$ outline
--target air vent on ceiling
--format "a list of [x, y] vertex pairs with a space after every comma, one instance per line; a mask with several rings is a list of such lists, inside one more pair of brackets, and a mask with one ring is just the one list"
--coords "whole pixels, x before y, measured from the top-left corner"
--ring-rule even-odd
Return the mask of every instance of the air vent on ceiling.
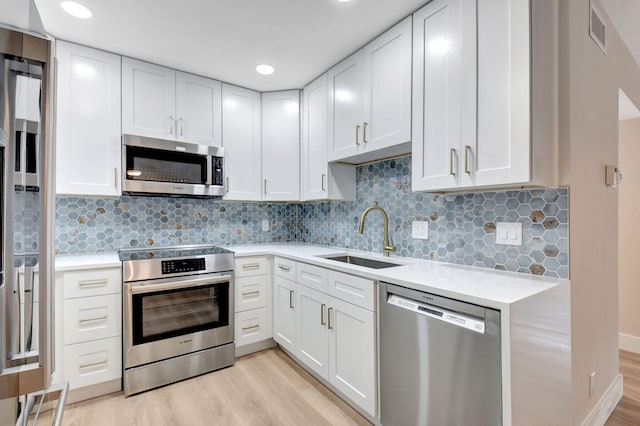
[[607, 27], [602, 17], [602, 13], [598, 10], [596, 8], [593, 2], [591, 2], [590, 9], [590, 35], [593, 40], [601, 49], [606, 55], [607, 52]]

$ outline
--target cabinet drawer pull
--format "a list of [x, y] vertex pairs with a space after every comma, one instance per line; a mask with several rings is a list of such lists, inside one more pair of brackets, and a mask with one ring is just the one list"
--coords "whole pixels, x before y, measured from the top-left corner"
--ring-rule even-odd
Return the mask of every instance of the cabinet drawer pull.
[[104, 316], [85, 318], [87, 319], [80, 319], [79, 322], [81, 323], [85, 322], [89, 322], [101, 320], [104, 320], [108, 318], [108, 315], [102, 315]]
[[322, 174], [321, 177], [321, 190], [324, 191], [326, 190], [326, 174]]
[[367, 141], [368, 143], [366, 133], [368, 124], [369, 123], [365, 122], [363, 124], [363, 141], [366, 145]]
[[293, 300], [294, 291], [292, 290], [290, 290], [289, 301], [289, 305], [290, 309], [294, 309]]
[[95, 366], [105, 364], [105, 365], [107, 364], [107, 360], [105, 360], [101, 361], [92, 363], [80, 364], [79, 368], [86, 368]]
[[260, 265], [259, 263], [253, 263], [249, 264], [243, 264], [242, 267], [245, 270], [249, 270], [258, 269]]
[[359, 134], [360, 126], [358, 125], [356, 125], [355, 138], [356, 145], [360, 145], [359, 138]]
[[456, 149], [455, 148], [451, 148], [450, 153], [450, 174], [451, 176], [455, 176], [456, 174], [454, 168], [454, 158], [456, 153]]
[[254, 291], [250, 292], [243, 292], [242, 295], [245, 296], [253, 295], [257, 295], [261, 292], [259, 291]]
[[321, 304], [321, 325], [325, 325], [326, 323], [324, 316], [324, 312], [326, 305], [327, 304]]
[[290, 267], [289, 267], [282, 265], [278, 265], [278, 268], [283, 271], [288, 272], [290, 271]]
[[242, 327], [242, 330], [245, 331], [251, 330], [254, 329], [258, 329], [259, 327], [259, 325], [253, 325], [255, 326], [246, 327]]
[[334, 327], [332, 326], [331, 319], [331, 314], [333, 310], [333, 309], [331, 306], [328, 310], [328, 329], [333, 329]]
[[94, 286], [107, 285], [108, 281], [105, 279], [99, 279], [95, 280], [92, 280], [80, 281], [79, 284], [80, 287], [89, 287]]
[[466, 174], [470, 174], [471, 172], [469, 165], [469, 154], [471, 151], [471, 147], [468, 145], [466, 145], [465, 148], [465, 172]]

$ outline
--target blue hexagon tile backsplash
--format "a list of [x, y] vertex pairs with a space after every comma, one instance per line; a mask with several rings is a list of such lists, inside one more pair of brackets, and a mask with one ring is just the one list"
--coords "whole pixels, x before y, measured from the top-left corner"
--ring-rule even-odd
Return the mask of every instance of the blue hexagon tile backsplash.
[[[568, 189], [538, 189], [439, 195], [411, 192], [411, 157], [407, 156], [356, 167], [357, 200], [350, 202], [319, 202], [295, 204], [227, 202], [196, 199], [124, 196], [119, 198], [58, 197], [56, 205], [56, 254], [71, 254], [106, 252], [128, 247], [167, 246], [210, 243], [223, 245], [288, 241], [298, 241], [378, 252], [382, 250], [382, 215], [374, 211], [368, 216], [363, 236], [358, 234], [358, 223], [363, 210], [377, 201], [389, 214], [391, 236], [398, 255], [554, 277], [568, 278]], [[496, 222], [521, 222], [523, 231], [523, 246], [496, 245]], [[427, 240], [413, 239], [411, 229], [413, 220], [429, 221], [429, 236]], [[265, 219], [269, 220], [270, 230], [263, 233], [261, 223]]]

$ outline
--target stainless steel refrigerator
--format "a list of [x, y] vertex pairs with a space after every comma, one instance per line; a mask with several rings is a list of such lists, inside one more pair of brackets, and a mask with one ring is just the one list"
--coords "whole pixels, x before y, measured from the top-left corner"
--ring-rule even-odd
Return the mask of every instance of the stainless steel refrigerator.
[[53, 292], [54, 288], [52, 231], [53, 221], [53, 146], [51, 136], [52, 75], [51, 42], [42, 38], [4, 28], [0, 28], [0, 267], [0, 415], [2, 425], [25, 421], [33, 406], [41, 401], [50, 389], [53, 361]]

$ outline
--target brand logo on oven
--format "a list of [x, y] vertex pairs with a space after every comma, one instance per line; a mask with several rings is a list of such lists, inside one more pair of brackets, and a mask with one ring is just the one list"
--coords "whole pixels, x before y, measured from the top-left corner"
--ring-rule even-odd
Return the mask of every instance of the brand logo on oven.
[[183, 344], [192, 342], [192, 339], [190, 339], [186, 340], [180, 341], [180, 344]]

